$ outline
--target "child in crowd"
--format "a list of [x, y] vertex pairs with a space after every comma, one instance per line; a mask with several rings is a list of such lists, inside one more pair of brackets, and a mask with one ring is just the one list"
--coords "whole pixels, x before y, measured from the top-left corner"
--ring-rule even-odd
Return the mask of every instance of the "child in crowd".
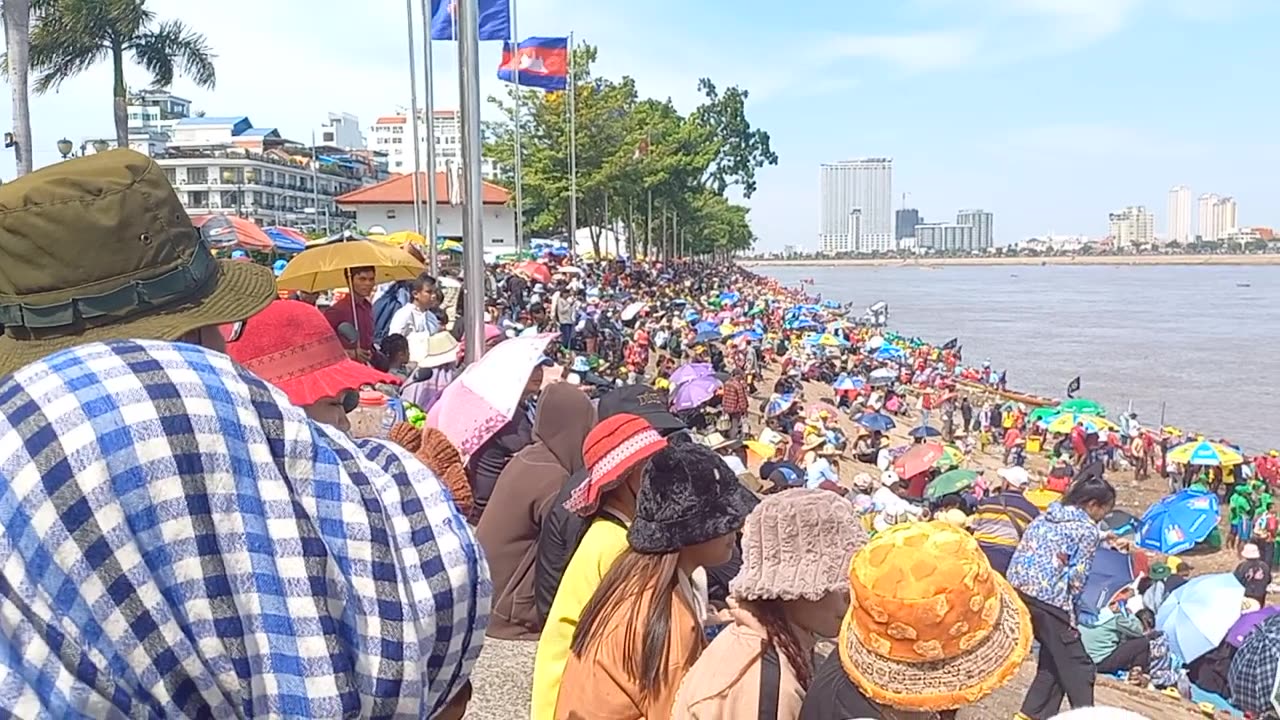
[[1246, 484], [1238, 484], [1230, 496], [1228, 504], [1229, 510], [1230, 534], [1228, 540], [1228, 548], [1237, 552], [1243, 544], [1249, 542], [1253, 528], [1254, 500]]
[[1271, 498], [1270, 494], [1265, 494], [1260, 500], [1271, 501], [1265, 504], [1260, 503], [1258, 512], [1253, 520], [1252, 529], [1252, 542], [1258, 547], [1260, 559], [1272, 568], [1277, 567], [1275, 549], [1278, 527], [1280, 523], [1280, 502]]

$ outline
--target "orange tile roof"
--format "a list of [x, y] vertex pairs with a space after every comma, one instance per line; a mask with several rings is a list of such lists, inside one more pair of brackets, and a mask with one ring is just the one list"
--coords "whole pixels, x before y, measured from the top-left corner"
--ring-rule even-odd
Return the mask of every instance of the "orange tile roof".
[[376, 125], [398, 124], [402, 124], [406, 123], [407, 119], [404, 115], [399, 116], [387, 116], [379, 117], [375, 122]]
[[[414, 175], [397, 175], [378, 184], [358, 189], [338, 197], [335, 202], [344, 205], [371, 204], [412, 204], [413, 198], [412, 177], [417, 177], [419, 184], [419, 190], [425, 200], [427, 190], [426, 185], [426, 173], [419, 172]], [[493, 183], [483, 182], [483, 203], [487, 205], [506, 205], [512, 195], [509, 191]], [[445, 173], [438, 171], [435, 175], [435, 184], [437, 204], [448, 204], [448, 183]]]

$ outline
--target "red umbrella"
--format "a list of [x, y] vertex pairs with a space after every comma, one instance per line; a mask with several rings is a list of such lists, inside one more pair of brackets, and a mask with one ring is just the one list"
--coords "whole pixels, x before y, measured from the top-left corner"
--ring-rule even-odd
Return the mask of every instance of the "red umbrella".
[[928, 442], [915, 445], [893, 463], [893, 470], [902, 478], [908, 478], [932, 469], [937, 461], [942, 458], [944, 451], [943, 446], [937, 443]]
[[514, 267], [515, 271], [525, 274], [535, 281], [546, 284], [551, 284], [551, 274], [548, 268], [544, 264], [530, 260], [521, 262]]
[[275, 248], [274, 243], [259, 226], [249, 220], [229, 215], [214, 214], [193, 217], [192, 222], [213, 249], [222, 249], [236, 247], [252, 250], [270, 251]]

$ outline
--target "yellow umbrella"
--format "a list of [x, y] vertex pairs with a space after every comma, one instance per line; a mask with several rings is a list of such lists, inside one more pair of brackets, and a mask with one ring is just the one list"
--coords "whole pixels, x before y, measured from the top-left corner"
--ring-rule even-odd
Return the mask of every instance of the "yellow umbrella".
[[424, 248], [427, 244], [427, 239], [422, 235], [412, 231], [399, 231], [393, 233], [382, 235], [370, 235], [368, 238], [377, 242], [398, 247], [401, 247], [407, 243], [413, 243]]
[[312, 292], [319, 292], [348, 286], [347, 271], [354, 268], [370, 267], [374, 269], [377, 283], [411, 280], [423, 271], [424, 265], [401, 248], [362, 240], [325, 244], [307, 249], [291, 259], [277, 280], [279, 289]]
[[1093, 415], [1069, 413], [1063, 413], [1048, 423], [1047, 428], [1050, 433], [1068, 433], [1079, 423], [1083, 423], [1086, 429], [1095, 432], [1101, 430], [1116, 430], [1117, 426], [1104, 418]]
[[1243, 456], [1233, 448], [1218, 443], [1202, 440], [1198, 440], [1182, 444], [1168, 451], [1166, 458], [1169, 462], [1202, 466], [1229, 466], [1243, 463]]

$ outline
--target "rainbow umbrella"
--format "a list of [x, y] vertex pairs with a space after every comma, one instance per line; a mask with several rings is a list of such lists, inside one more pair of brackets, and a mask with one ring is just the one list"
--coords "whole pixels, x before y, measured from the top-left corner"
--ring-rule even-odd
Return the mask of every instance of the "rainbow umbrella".
[[1244, 461], [1241, 453], [1234, 449], [1224, 445], [1204, 440], [1197, 440], [1177, 446], [1168, 452], [1166, 458], [1168, 462], [1201, 466], [1227, 466], [1240, 464]]
[[1078, 423], [1083, 423], [1087, 431], [1096, 432], [1103, 430], [1116, 430], [1117, 426], [1106, 419], [1099, 416], [1067, 412], [1059, 415], [1047, 423], [1047, 431], [1055, 433], [1069, 433]]
[[959, 449], [953, 445], [943, 445], [943, 451], [942, 455], [933, 465], [940, 470], [946, 470], [958, 467], [966, 460], [964, 453]]

